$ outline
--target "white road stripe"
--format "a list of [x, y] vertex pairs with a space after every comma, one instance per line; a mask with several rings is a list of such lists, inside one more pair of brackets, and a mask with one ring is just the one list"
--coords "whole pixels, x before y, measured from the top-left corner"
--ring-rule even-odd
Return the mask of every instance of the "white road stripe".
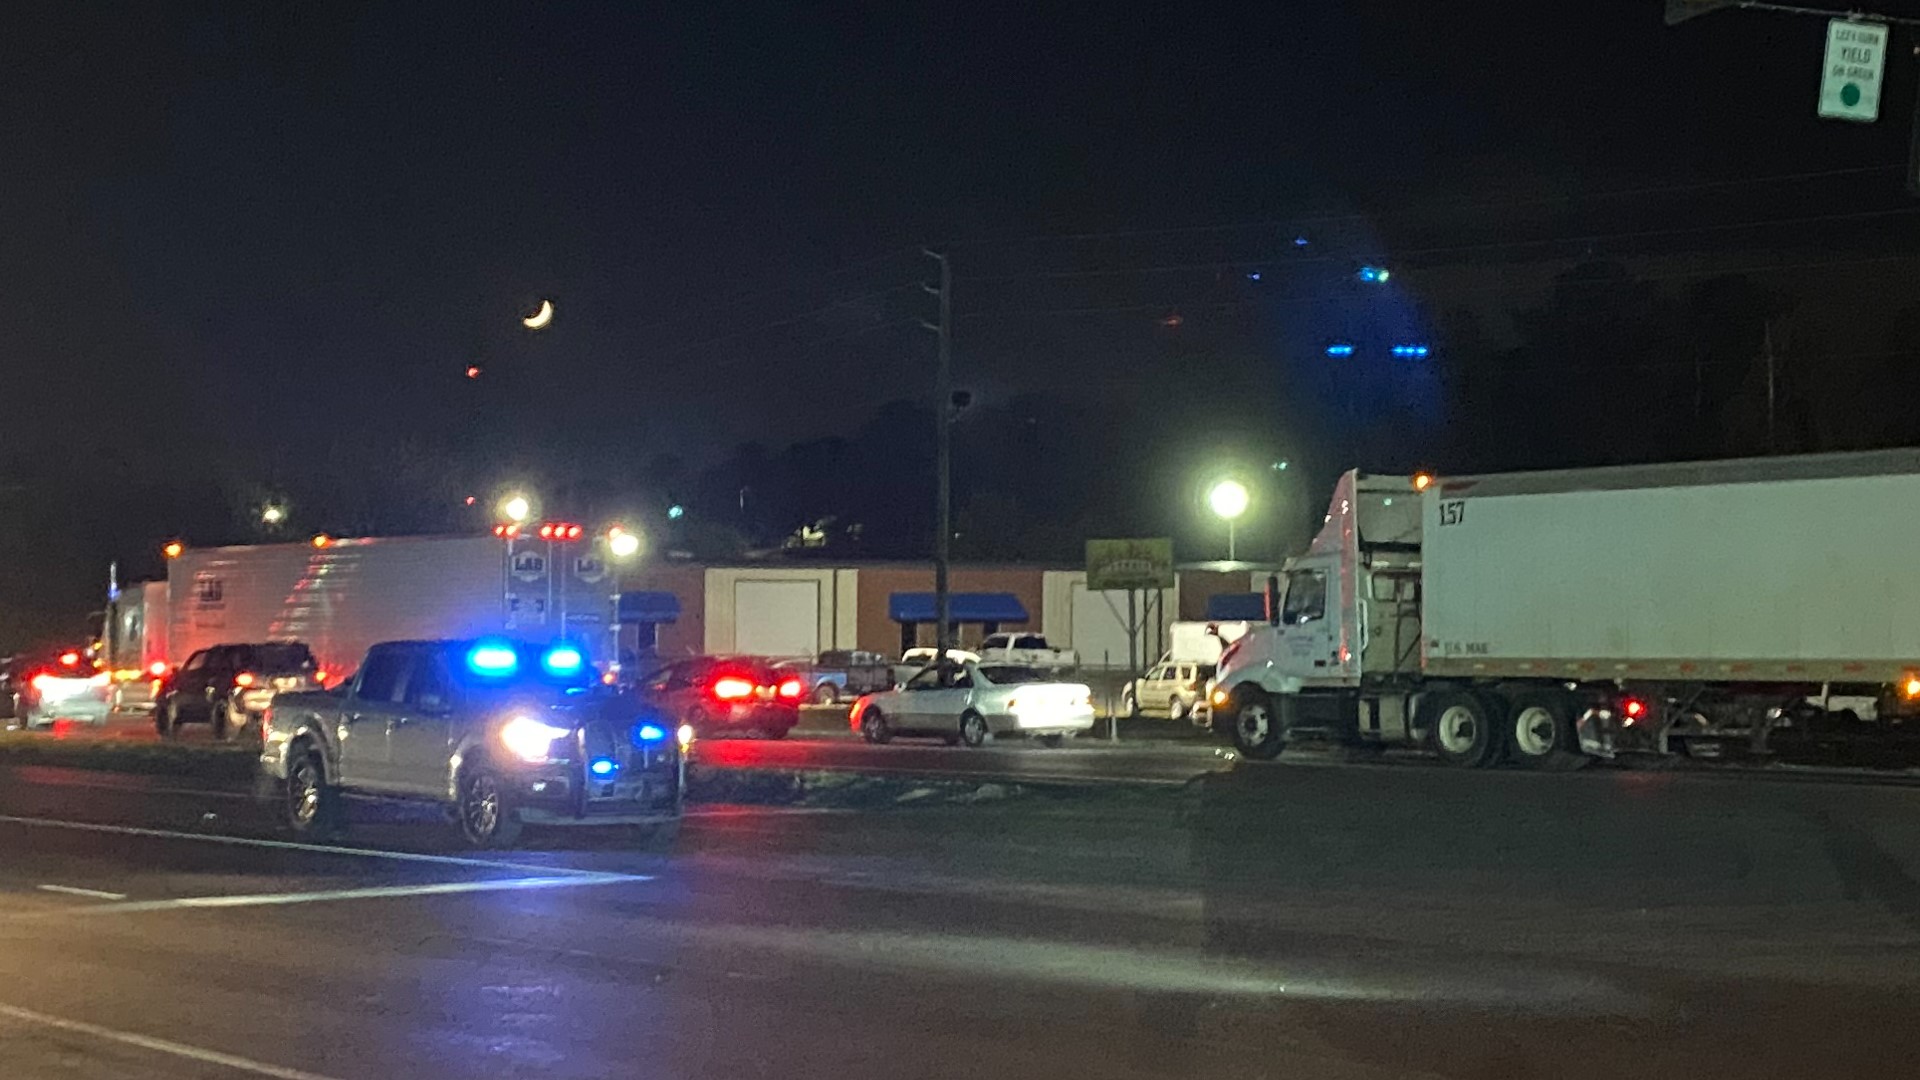
[[117, 1043], [276, 1080], [335, 1080], [320, 1074], [275, 1065], [235, 1055], [78, 1021], [65, 1019], [0, 1003], [0, 1016], [28, 1023]]
[[391, 851], [222, 835], [7, 815], [0, 815], [0, 823], [151, 838], [195, 841], [278, 850], [446, 865], [512, 870], [544, 875], [599, 877], [603, 872], [564, 867], [509, 862], [467, 857]]
[[127, 894], [52, 884], [42, 884], [37, 886], [38, 890], [59, 894], [110, 900], [125, 900]]
[[82, 910], [87, 914], [289, 905], [320, 902], [396, 898], [576, 887], [590, 885], [650, 881], [651, 876], [576, 872], [566, 876], [432, 883], [416, 885], [378, 886], [290, 893], [240, 894], [106, 904]]

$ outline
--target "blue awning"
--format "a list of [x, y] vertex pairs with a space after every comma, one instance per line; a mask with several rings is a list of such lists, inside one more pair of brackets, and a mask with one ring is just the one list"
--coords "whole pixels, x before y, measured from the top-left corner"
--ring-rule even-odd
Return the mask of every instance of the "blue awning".
[[663, 591], [635, 591], [619, 593], [617, 608], [618, 621], [622, 623], [671, 623], [676, 622], [681, 610], [679, 599], [674, 593]]
[[1206, 621], [1263, 621], [1267, 618], [1264, 593], [1242, 593], [1217, 594], [1208, 598], [1205, 615]]
[[[960, 623], [1024, 623], [1029, 621], [1029, 615], [1019, 599], [1012, 593], [951, 593], [949, 610], [952, 621]], [[889, 595], [889, 614], [894, 621], [904, 623], [936, 622], [934, 593], [928, 592], [896, 592]]]

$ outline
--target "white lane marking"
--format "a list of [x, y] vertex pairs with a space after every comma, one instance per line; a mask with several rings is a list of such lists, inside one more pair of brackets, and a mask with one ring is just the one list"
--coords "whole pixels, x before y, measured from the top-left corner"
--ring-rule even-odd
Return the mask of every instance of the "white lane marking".
[[52, 884], [41, 884], [36, 887], [42, 891], [59, 894], [118, 901], [126, 899], [126, 894], [106, 891]]
[[464, 882], [449, 882], [399, 886], [376, 886], [292, 893], [240, 894], [107, 904], [85, 909], [86, 914], [289, 905], [333, 901], [399, 898], [505, 891], [519, 891], [647, 881], [653, 880], [651, 876], [604, 873], [576, 873], [570, 875]]
[[446, 865], [511, 870], [546, 875], [598, 877], [602, 872], [564, 867], [510, 862], [464, 857], [273, 840], [41, 818], [0, 815], [0, 823], [150, 838], [193, 841], [299, 852]]
[[204, 1048], [53, 1016], [0, 1003], [0, 1015], [23, 1022], [104, 1040], [276, 1080], [335, 1080], [320, 1074], [280, 1066]]

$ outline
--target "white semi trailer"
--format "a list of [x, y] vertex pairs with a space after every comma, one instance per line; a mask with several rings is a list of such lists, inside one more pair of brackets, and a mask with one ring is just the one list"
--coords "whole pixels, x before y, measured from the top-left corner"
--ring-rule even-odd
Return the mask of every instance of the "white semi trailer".
[[229, 643], [296, 641], [307, 644], [322, 670], [334, 677], [350, 674], [368, 647], [382, 641], [443, 639], [502, 633], [536, 642], [566, 638], [593, 656], [607, 651], [612, 584], [604, 558], [591, 542], [556, 544], [530, 538], [509, 543], [491, 535], [334, 539], [303, 543], [186, 549], [169, 561], [166, 648], [170, 663], [177, 665], [198, 649]]
[[1920, 567], [1910, 554], [1920, 533], [1920, 449], [1445, 478], [1344, 475], [1319, 535], [1268, 587], [1269, 616], [1223, 655], [1211, 700], [1242, 753], [1273, 758], [1297, 732], [1319, 732], [1349, 743], [1424, 745], [1453, 763], [1476, 768], [1506, 761], [1537, 768], [1569, 768], [1620, 753], [1765, 753], [1787, 728], [1800, 738], [1845, 742], [1920, 739]]

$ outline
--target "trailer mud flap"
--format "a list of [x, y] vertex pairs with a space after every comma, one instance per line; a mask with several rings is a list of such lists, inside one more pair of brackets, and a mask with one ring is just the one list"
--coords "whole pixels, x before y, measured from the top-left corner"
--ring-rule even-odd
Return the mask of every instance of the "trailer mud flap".
[[1611, 760], [1615, 755], [1612, 711], [1595, 707], [1581, 713], [1575, 724], [1580, 749], [1584, 754]]

